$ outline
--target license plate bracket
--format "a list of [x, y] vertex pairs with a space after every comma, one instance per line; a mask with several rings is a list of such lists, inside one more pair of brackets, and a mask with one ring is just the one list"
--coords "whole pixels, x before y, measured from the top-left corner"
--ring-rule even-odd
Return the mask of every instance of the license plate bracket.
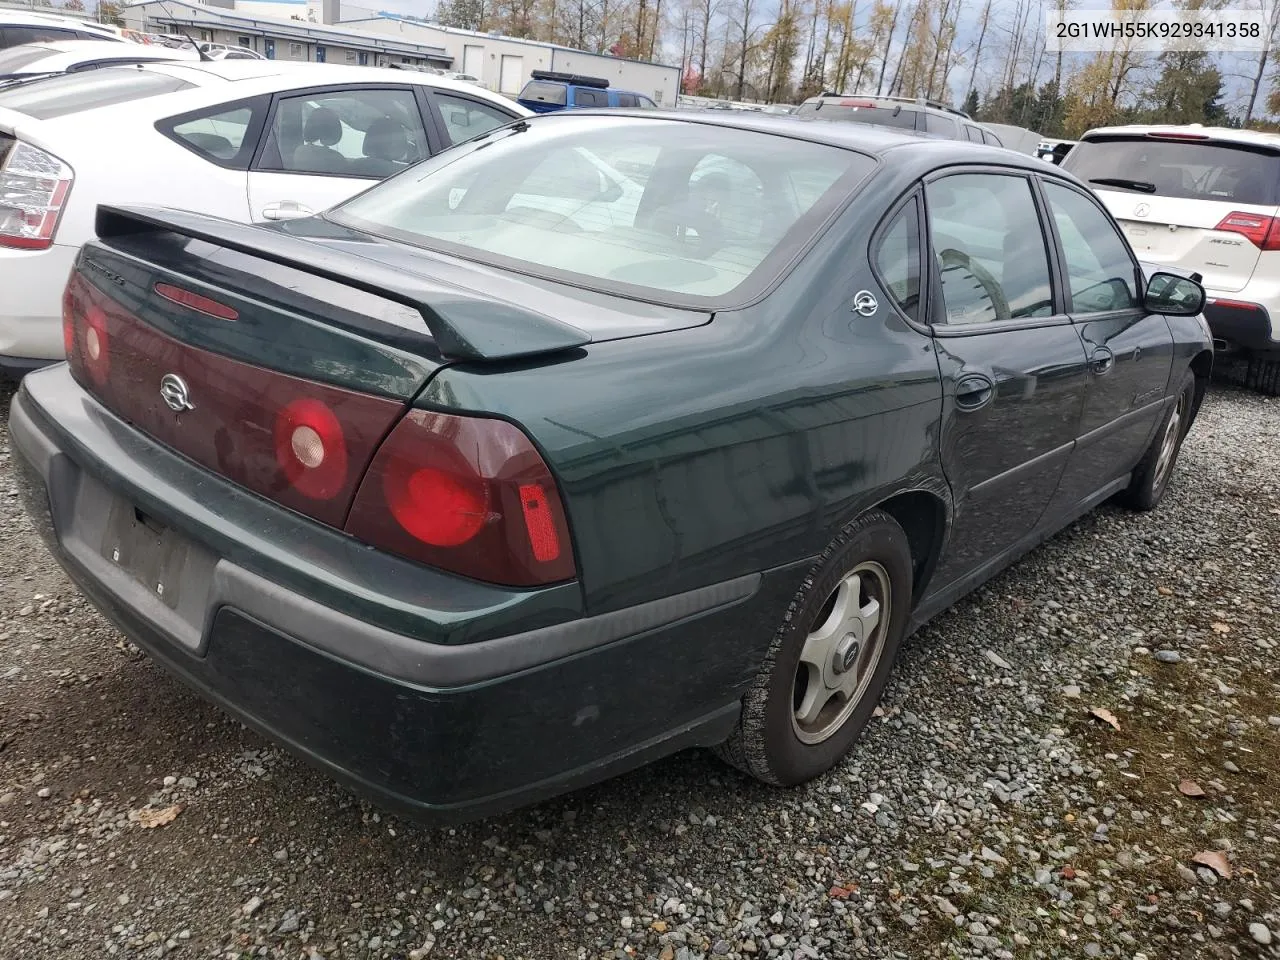
[[105, 558], [125, 572], [167, 606], [176, 611], [180, 605], [185, 570], [190, 549], [187, 539], [125, 500], [116, 497], [112, 505], [102, 544], [102, 552]]

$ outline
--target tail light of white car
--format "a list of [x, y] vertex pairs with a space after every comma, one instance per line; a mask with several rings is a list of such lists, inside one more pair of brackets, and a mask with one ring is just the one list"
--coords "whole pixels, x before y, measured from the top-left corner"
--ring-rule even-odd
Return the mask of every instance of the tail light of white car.
[[1231, 212], [1216, 227], [1217, 231], [1232, 232], [1243, 236], [1262, 251], [1280, 251], [1280, 219], [1261, 214], [1242, 212]]
[[54, 155], [22, 141], [11, 141], [0, 165], [0, 247], [41, 250], [52, 246], [55, 231], [74, 178], [71, 168]]

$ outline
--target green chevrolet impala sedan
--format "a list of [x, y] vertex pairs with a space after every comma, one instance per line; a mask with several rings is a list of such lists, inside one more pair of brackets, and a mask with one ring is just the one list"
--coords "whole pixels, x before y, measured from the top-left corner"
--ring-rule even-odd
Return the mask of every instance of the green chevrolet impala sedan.
[[1145, 510], [1159, 502], [1207, 384], [1213, 354], [1197, 278], [1145, 270], [1097, 199], [1066, 172], [1008, 151], [852, 125], [754, 115], [568, 112], [515, 122], [420, 164], [321, 215], [263, 227], [165, 209], [103, 207], [64, 293], [67, 363], [27, 376], [11, 407], [10, 428], [28, 505], [60, 562], [89, 597], [156, 661], [235, 716], [383, 804], [441, 823], [497, 812], [615, 774], [686, 747], [710, 747], [764, 782], [797, 785], [840, 763], [873, 712], [904, 636], [1066, 524], [1112, 496]]

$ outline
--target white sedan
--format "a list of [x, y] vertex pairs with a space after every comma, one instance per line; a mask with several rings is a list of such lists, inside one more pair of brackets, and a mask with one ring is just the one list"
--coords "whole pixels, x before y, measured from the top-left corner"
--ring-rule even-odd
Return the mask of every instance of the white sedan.
[[517, 104], [472, 85], [428, 74], [366, 67], [250, 60], [228, 60], [212, 63], [161, 63], [109, 68], [52, 77], [0, 91], [0, 291], [0, 374], [13, 375], [64, 358], [60, 297], [79, 247], [92, 236], [98, 203], [143, 203], [177, 207], [246, 222], [289, 219], [317, 213], [438, 151], [529, 114]]

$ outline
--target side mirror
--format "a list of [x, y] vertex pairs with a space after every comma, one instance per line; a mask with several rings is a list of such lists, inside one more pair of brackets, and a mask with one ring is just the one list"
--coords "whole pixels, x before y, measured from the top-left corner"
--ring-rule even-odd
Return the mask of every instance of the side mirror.
[[1194, 316], [1202, 313], [1206, 300], [1206, 293], [1200, 283], [1186, 277], [1164, 272], [1158, 272], [1149, 277], [1144, 298], [1144, 307], [1150, 313], [1172, 316]]

